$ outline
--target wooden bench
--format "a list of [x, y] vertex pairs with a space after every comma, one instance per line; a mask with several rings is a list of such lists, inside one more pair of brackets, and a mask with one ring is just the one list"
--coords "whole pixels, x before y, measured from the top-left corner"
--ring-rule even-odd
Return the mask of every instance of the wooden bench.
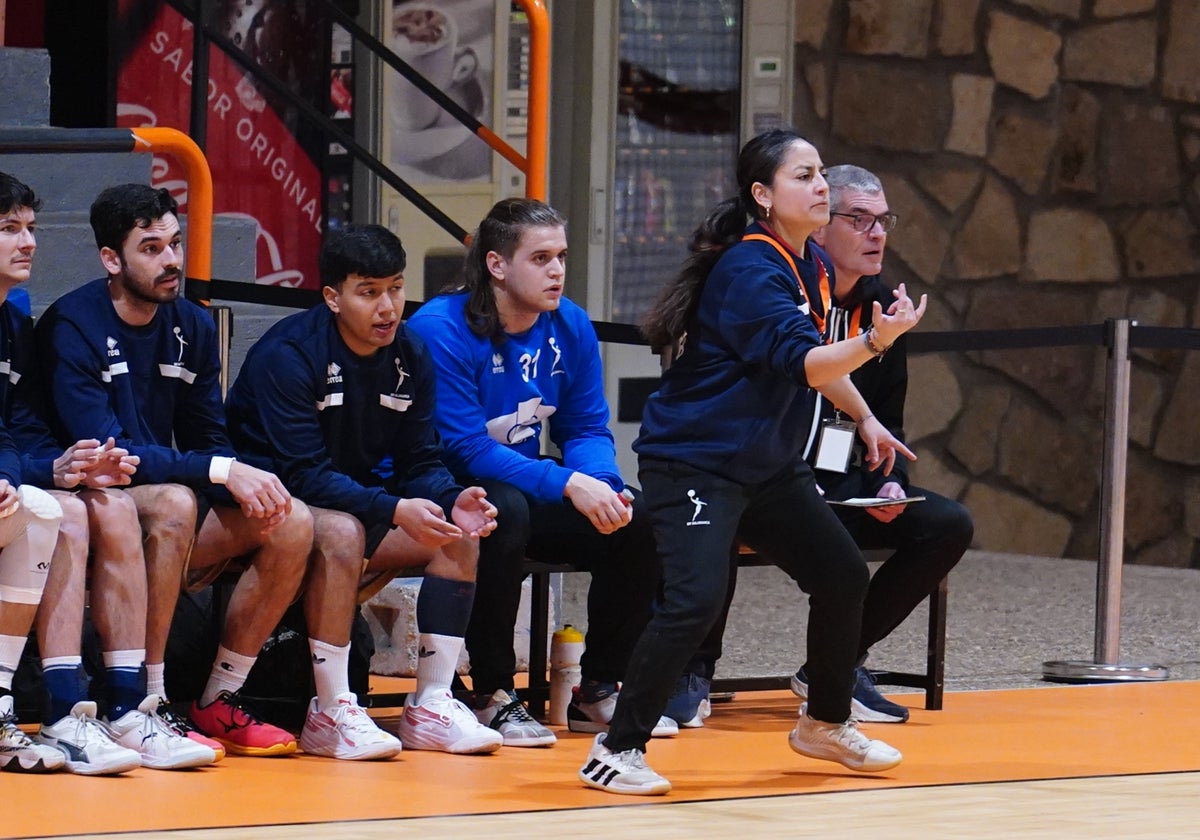
[[[529, 688], [521, 692], [535, 717], [543, 718], [549, 697], [547, 640], [549, 632], [551, 574], [577, 572], [572, 565], [526, 561], [525, 568], [532, 578], [529, 659]], [[943, 578], [938, 587], [929, 597], [928, 632], [926, 654], [926, 670], [923, 674], [871, 669], [878, 683], [923, 689], [925, 693], [925, 709], [938, 710], [943, 708], [948, 580]], [[781, 675], [714, 679], [711, 689], [714, 693], [743, 691], [789, 689], [792, 673]], [[749, 549], [743, 547], [739, 554], [739, 568], [773, 565]]]

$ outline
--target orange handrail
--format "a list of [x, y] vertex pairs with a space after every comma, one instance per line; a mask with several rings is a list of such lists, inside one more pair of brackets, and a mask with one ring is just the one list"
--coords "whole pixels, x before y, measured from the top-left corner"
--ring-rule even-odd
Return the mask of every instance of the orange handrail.
[[517, 0], [528, 16], [530, 28], [530, 53], [526, 161], [526, 197], [545, 200], [547, 191], [549, 80], [550, 44], [550, 25], [545, 0]]
[[[160, 152], [171, 154], [183, 167], [188, 186], [187, 201], [187, 223], [185, 258], [188, 278], [208, 283], [211, 279], [213, 205], [213, 185], [211, 173], [204, 155], [197, 144], [186, 134], [173, 128], [157, 127], [138, 127], [130, 129], [134, 137], [134, 152]], [[206, 293], [200, 303], [208, 305], [208, 297]]]

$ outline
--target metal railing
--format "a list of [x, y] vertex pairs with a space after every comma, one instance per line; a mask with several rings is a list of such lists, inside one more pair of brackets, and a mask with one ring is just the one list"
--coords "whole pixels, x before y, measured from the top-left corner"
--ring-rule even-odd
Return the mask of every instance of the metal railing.
[[[529, 17], [530, 50], [526, 153], [521, 154], [336, 6], [328, 0], [318, 0], [326, 13], [374, 56], [399, 73], [525, 175], [525, 196], [545, 200], [548, 154], [550, 27], [545, 0], [515, 0]], [[469, 232], [453, 220], [312, 103], [295, 93], [285, 82], [247, 57], [243, 50], [210, 23], [211, 0], [165, 0], [169, 5], [193, 24], [193, 73], [190, 134], [203, 149], [207, 132], [208, 44], [216, 45], [254, 79], [260, 81], [322, 131], [327, 138], [340, 144], [357, 160], [457, 240], [465, 243]]]
[[0, 128], [0, 153], [24, 154], [95, 153], [161, 153], [173, 156], [183, 167], [187, 183], [189, 211], [185, 245], [188, 296], [207, 306], [207, 292], [211, 279], [212, 230], [213, 220], [213, 186], [211, 173], [204, 155], [196, 143], [187, 135], [173, 128], [155, 127], [136, 128], [73, 129], [55, 128]]

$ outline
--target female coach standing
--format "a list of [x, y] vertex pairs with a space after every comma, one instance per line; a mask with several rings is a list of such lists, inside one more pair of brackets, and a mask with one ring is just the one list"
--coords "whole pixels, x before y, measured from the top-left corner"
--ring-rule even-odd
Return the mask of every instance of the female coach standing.
[[848, 720], [868, 569], [853, 540], [822, 499], [811, 470], [800, 457], [816, 388], [856, 422], [871, 463], [889, 472], [897, 453], [916, 458], [873, 417], [847, 374], [881, 354], [925, 313], [925, 296], [916, 307], [901, 284], [887, 312], [876, 302], [872, 327], [863, 335], [825, 346], [822, 336], [833, 283], [831, 263], [808, 237], [829, 221], [828, 191], [818, 150], [794, 132], [774, 129], [752, 139], [741, 149], [737, 169], [738, 196], [719, 205], [692, 235], [689, 259], [660, 295], [643, 328], [654, 347], [683, 347], [646, 405], [637, 450], [640, 478], [663, 566], [663, 599], [633, 652], [609, 732], [598, 735], [578, 776], [585, 785], [617, 793], [662, 794], [671, 784], [644, 763], [645, 746], [682, 669], [720, 611], [726, 591], [730, 548], [738, 538], [784, 569], [810, 597], [807, 663], [810, 694], [788, 739], [793, 751], [864, 771], [881, 771], [899, 764], [901, 753], [884, 743], [867, 738]]

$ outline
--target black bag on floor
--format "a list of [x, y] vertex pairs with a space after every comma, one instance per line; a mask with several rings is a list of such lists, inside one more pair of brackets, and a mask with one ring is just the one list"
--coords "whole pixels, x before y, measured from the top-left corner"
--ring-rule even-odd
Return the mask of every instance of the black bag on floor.
[[[291, 606], [264, 644], [241, 692], [254, 713], [263, 720], [295, 733], [302, 729], [309, 701], [315, 694], [311, 657], [302, 603]], [[166, 684], [172, 701], [190, 701], [199, 697], [207, 681], [215, 656], [230, 590], [226, 587], [209, 588], [194, 595], [182, 594], [173, 620], [167, 651]], [[352, 626], [349, 671], [350, 688], [363, 701], [368, 693], [370, 660], [374, 652], [374, 640], [361, 610], [356, 610]]]

